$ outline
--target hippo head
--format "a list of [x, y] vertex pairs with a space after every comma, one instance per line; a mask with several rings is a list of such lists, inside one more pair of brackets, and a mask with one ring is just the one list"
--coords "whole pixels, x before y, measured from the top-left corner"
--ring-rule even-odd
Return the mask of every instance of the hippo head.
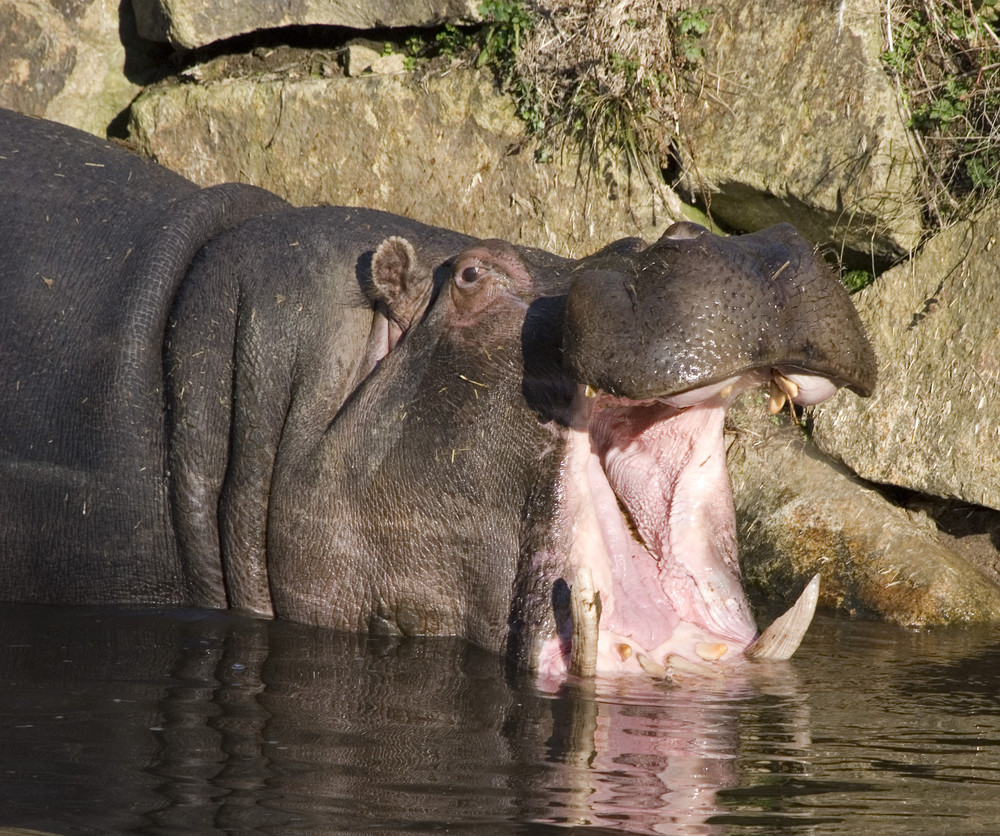
[[[726, 405], [750, 386], [767, 385], [775, 411], [788, 399], [800, 404], [818, 403], [845, 385], [866, 396], [875, 384], [875, 359], [854, 308], [836, 277], [789, 225], [725, 239], [691, 223], [679, 223], [652, 246], [626, 239], [576, 262], [496, 241], [474, 242], [448, 258], [421, 253], [421, 242], [390, 238], [371, 257], [371, 289], [386, 327], [373, 327], [361, 384], [324, 430], [321, 448], [285, 490], [297, 519], [268, 550], [280, 556], [270, 568], [275, 611], [297, 619], [380, 632], [457, 634], [505, 653], [518, 664], [546, 675], [643, 672], [657, 676], [753, 656], [787, 657], [795, 649], [812, 615], [818, 591], [814, 580], [792, 611], [759, 637], [740, 583], [733, 504], [725, 460], [723, 425]], [[312, 557], [324, 539], [322, 561]]]

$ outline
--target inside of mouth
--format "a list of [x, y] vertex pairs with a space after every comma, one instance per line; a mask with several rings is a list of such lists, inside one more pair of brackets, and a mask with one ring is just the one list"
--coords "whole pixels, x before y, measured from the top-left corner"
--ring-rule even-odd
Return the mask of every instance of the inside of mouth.
[[637, 404], [596, 403], [589, 430], [595, 466], [589, 467], [590, 490], [609, 566], [610, 587], [602, 588], [601, 645], [611, 664], [626, 668], [639, 663], [641, 653], [660, 664], [673, 653], [695, 661], [699, 644], [726, 644], [726, 652], [737, 652], [754, 639], [755, 627], [739, 583], [733, 504], [725, 462], [723, 431], [725, 402], [718, 395], [682, 409], [663, 403]]
[[801, 387], [803, 400], [829, 396], [835, 385], [809, 375], [768, 370], [752, 372], [667, 398], [638, 402], [588, 390], [590, 414], [586, 444], [585, 484], [578, 491], [591, 505], [594, 513], [582, 516], [575, 540], [586, 544], [575, 549], [570, 563], [585, 567], [600, 598], [596, 670], [603, 672], [632, 672], [668, 669], [674, 659], [699, 665], [736, 658], [758, 633], [740, 582], [732, 493], [725, 461], [724, 422], [726, 405], [747, 387], [780, 380], [780, 393], [796, 400]]

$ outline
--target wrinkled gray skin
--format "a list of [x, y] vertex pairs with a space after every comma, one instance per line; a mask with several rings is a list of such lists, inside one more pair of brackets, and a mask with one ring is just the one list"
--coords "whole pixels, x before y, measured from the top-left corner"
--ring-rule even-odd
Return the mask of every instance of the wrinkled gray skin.
[[0, 599], [47, 602], [188, 604], [236, 608], [356, 631], [456, 634], [533, 666], [546, 641], [566, 650], [564, 589], [574, 576], [559, 567], [569, 547], [565, 491], [568, 439], [585, 430], [584, 383], [622, 399], [660, 397], [775, 364], [824, 375], [865, 394], [874, 383], [874, 361], [850, 301], [810, 248], [787, 227], [727, 241], [683, 224], [653, 247], [626, 240], [578, 262], [496, 241], [482, 241], [380, 212], [346, 208], [295, 209], [259, 188], [232, 184], [205, 190], [109, 144], [58, 125], [2, 112], [0, 116], [0, 386]]

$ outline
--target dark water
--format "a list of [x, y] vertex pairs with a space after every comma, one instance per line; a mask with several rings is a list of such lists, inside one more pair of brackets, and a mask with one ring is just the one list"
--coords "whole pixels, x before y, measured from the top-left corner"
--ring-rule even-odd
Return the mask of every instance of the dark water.
[[160, 614], [4, 606], [0, 619], [0, 825], [61, 833], [564, 833], [567, 826], [587, 827], [590, 833], [739, 834], [958, 834], [1000, 832], [1000, 629], [918, 632], [820, 617], [795, 661], [749, 668], [722, 681], [671, 686], [635, 681], [606, 682], [548, 693], [504, 675], [496, 658], [452, 640], [372, 641], [307, 628], [204, 613]]

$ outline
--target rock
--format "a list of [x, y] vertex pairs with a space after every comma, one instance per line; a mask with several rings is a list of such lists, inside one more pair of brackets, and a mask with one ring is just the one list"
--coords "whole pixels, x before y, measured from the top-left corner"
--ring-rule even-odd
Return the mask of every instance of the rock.
[[[106, 135], [108, 126], [127, 106], [140, 89], [139, 82], [155, 60], [137, 40], [129, 4], [111, 0], [74, 0], [70, 2], [37, 3], [16, 0], [0, 4], [0, 105], [30, 115], [49, 118], [102, 136]], [[128, 63], [124, 43], [129, 47]]]
[[[921, 231], [920, 202], [914, 190], [917, 165], [900, 112], [896, 92], [879, 61], [884, 4], [876, 0], [846, 0], [836, 3], [803, 3], [798, 0], [724, 0], [711, 4], [710, 29], [700, 41], [706, 52], [704, 83], [682, 105], [678, 148], [684, 170], [684, 188], [704, 197], [715, 220], [737, 230], [756, 230], [782, 220], [793, 223], [810, 241], [834, 244], [848, 261], [871, 270], [871, 261], [893, 262], [917, 245]], [[664, 148], [674, 143], [672, 134], [662, 138]]]
[[973, 219], [940, 233], [911, 261], [888, 272], [855, 297], [881, 365], [876, 396], [865, 402], [841, 395], [814, 411], [814, 437], [821, 447], [870, 481], [1000, 509], [1000, 288], [1000, 247], [997, 242], [1000, 206], [994, 206]]
[[386, 74], [401, 73], [405, 71], [405, 59], [403, 55], [396, 53], [386, 55], [366, 46], [354, 43], [346, 48], [343, 58], [343, 65], [347, 76], [356, 77], [368, 72], [379, 74]]
[[458, 24], [475, 22], [481, 19], [478, 13], [479, 0], [364, 0], [298, 0], [294, 4], [278, 0], [257, 0], [245, 3], [215, 3], [202, 0], [133, 0], [139, 32], [143, 38], [152, 41], [166, 42], [183, 49], [192, 49], [216, 41], [261, 30], [290, 26], [325, 25], [361, 29], [440, 26], [447, 23]]
[[[428, 76], [419, 83], [407, 75], [366, 75], [356, 78], [292, 78], [287, 68], [281, 76], [228, 77], [202, 84], [181, 84], [147, 89], [132, 106], [129, 138], [144, 153], [203, 186], [228, 181], [250, 182], [275, 192], [297, 205], [358, 205], [387, 210], [482, 237], [499, 237], [569, 255], [583, 255], [614, 239], [631, 235], [658, 236], [674, 215], [663, 208], [670, 195], [655, 198], [649, 187], [611, 169], [589, 175], [570, 151], [548, 163], [537, 163], [509, 98], [498, 94], [490, 74], [454, 68], [443, 76]], [[197, 77], [214, 77], [207, 67]]]
[[912, 515], [892, 504], [852, 474], [817, 455], [797, 432], [748, 415], [728, 452], [734, 490], [743, 577], [753, 601], [788, 604], [814, 573], [822, 572], [820, 606], [909, 626], [994, 621], [1000, 618], [1000, 583], [971, 564], [949, 539], [941, 537], [934, 522], [926, 516]]

